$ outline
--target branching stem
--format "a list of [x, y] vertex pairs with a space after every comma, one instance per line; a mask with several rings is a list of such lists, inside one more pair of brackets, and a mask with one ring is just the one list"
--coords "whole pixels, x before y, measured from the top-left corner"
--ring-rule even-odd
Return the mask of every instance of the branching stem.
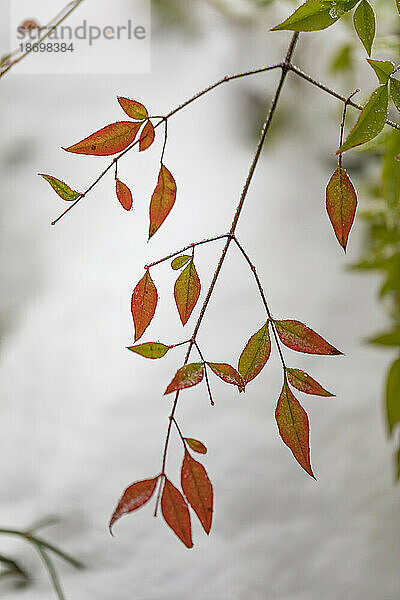
[[[187, 364], [193, 347], [196, 343], [197, 336], [225, 260], [230, 245], [233, 239], [248, 192], [273, 118], [276, 110], [282, 89], [289, 70], [286, 65], [290, 62], [298, 40], [299, 33], [295, 32], [292, 37], [286, 54], [285, 61], [275, 94], [263, 125], [259, 141], [252, 161], [249, 170], [233, 219], [229, 234], [223, 249], [211, 283], [200, 311], [186, 355], [184, 364]], [[179, 391], [177, 391], [174, 400], [167, 430], [166, 438], [164, 446], [161, 475], [165, 475], [167, 456], [171, 432], [172, 422], [175, 418], [175, 415], [179, 400]], [[161, 481], [154, 511], [156, 517], [161, 494], [162, 483]]]
[[[225, 77], [199, 92], [164, 116], [158, 116], [152, 118], [160, 118], [159, 122], [154, 125], [154, 129], [158, 128], [163, 122], [165, 125], [165, 136], [161, 158], [163, 161], [167, 137], [167, 123], [170, 118], [194, 102], [223, 84], [234, 80], [269, 71], [280, 69], [285, 76], [289, 70], [308, 82], [339, 100], [345, 103], [346, 106], [351, 106], [359, 111], [363, 110], [363, 106], [355, 103], [350, 99], [340, 94], [326, 85], [313, 78], [291, 63], [291, 58], [280, 63], [273, 65]], [[50, 225], [55, 225], [87, 195], [100, 181], [116, 163], [135, 147], [139, 144], [140, 139], [138, 139], [117, 156], [113, 160], [100, 174], [94, 182], [64, 211]], [[386, 120], [386, 124], [396, 129], [400, 130], [400, 125], [390, 120]]]

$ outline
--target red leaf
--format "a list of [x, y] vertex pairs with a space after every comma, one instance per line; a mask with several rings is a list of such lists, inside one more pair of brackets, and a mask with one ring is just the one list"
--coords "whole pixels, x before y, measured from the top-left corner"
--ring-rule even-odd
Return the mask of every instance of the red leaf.
[[127, 115], [133, 119], [137, 120], [142, 121], [148, 118], [148, 114], [147, 110], [144, 105], [134, 100], [129, 99], [124, 97], [117, 97], [118, 101], [121, 107]]
[[140, 136], [139, 149], [140, 152], [144, 151], [151, 146], [154, 141], [155, 137], [155, 131], [153, 126], [151, 122], [148, 120], [142, 131]]
[[201, 442], [198, 440], [191, 438], [184, 438], [184, 439], [191, 449], [196, 452], [201, 454], [205, 454], [207, 453], [207, 449], [205, 445]]
[[239, 391], [244, 391], [244, 384], [243, 380], [241, 376], [231, 365], [224, 363], [209, 363], [208, 361], [208, 365], [214, 373], [224, 381], [229, 384], [236, 385], [239, 389]]
[[315, 478], [312, 469], [310, 462], [309, 433], [309, 421], [306, 413], [292, 393], [285, 380], [278, 402], [275, 413], [276, 420], [282, 440], [291, 450], [295, 458], [305, 471], [311, 476]]
[[268, 329], [269, 323], [267, 322], [264, 326], [251, 337], [247, 343], [239, 359], [239, 363], [238, 368], [239, 372], [242, 377], [245, 384], [249, 383], [252, 380], [261, 372], [269, 358], [271, 351], [271, 343]]
[[185, 455], [182, 466], [181, 473], [181, 485], [186, 498], [198, 517], [206, 533], [209, 534], [212, 522], [213, 506], [213, 489], [205, 468], [200, 463], [193, 459], [189, 453], [185, 450]]
[[128, 186], [122, 182], [118, 179], [116, 179], [116, 193], [119, 201], [123, 208], [128, 211], [131, 210], [133, 202], [131, 192]]
[[188, 548], [193, 547], [191, 532], [191, 521], [188, 507], [180, 491], [166, 478], [161, 500], [161, 505], [162, 513], [167, 524]]
[[309, 375], [305, 372], [301, 370], [297, 369], [287, 368], [286, 371], [288, 379], [291, 385], [300, 391], [304, 393], [314, 395], [328, 397], [333, 397], [334, 395], [326, 390], [316, 381]]
[[131, 307], [135, 328], [135, 342], [141, 337], [147, 328], [154, 316], [158, 300], [157, 290], [155, 286], [148, 270], [136, 286], [132, 295]]
[[176, 198], [176, 183], [170, 171], [162, 164], [160, 170], [158, 178], [158, 182], [151, 199], [150, 208], [150, 216], [149, 239], [155, 234], [166, 218], [174, 205]]
[[110, 124], [77, 143], [69, 147], [63, 149], [68, 152], [87, 155], [106, 156], [121, 152], [127, 148], [134, 140], [140, 127], [140, 123], [123, 121]]
[[297, 320], [279, 320], [274, 322], [279, 337], [283, 344], [292, 349], [299, 352], [311, 354], [326, 355], [341, 355], [342, 353], [330, 344], [323, 338], [313, 330]]
[[204, 376], [204, 363], [189, 363], [191, 364], [185, 365], [178, 370], [173, 379], [165, 391], [164, 395], [184, 389], [192, 387], [196, 385], [201, 382]]
[[201, 284], [192, 259], [176, 281], [174, 289], [174, 295], [176, 304], [182, 324], [185, 325], [190, 317], [192, 312], [195, 307], [199, 297], [201, 289]]
[[110, 521], [109, 528], [111, 535], [113, 525], [120, 517], [136, 510], [148, 502], [154, 493], [158, 478], [157, 476], [156, 478], [137, 482], [128, 487], [124, 492], [114, 512]]
[[334, 231], [340, 245], [346, 250], [347, 243], [349, 234], [354, 221], [357, 204], [357, 193], [346, 171], [339, 161], [339, 165], [330, 180], [326, 188], [326, 208]]

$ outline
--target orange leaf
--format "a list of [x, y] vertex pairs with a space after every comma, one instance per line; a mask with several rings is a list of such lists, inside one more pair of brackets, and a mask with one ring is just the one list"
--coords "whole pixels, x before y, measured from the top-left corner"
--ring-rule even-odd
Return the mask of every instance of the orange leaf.
[[301, 370], [297, 369], [287, 368], [286, 371], [288, 379], [291, 385], [300, 391], [304, 393], [314, 395], [326, 397], [333, 397], [334, 395], [326, 390], [316, 381], [309, 375], [305, 372]]
[[195, 307], [199, 297], [201, 289], [201, 285], [194, 263], [192, 259], [176, 281], [174, 289], [174, 295], [176, 304], [182, 324], [185, 325], [190, 317], [192, 312]]
[[207, 362], [208, 365], [214, 373], [224, 381], [229, 384], [236, 385], [239, 389], [239, 391], [244, 391], [244, 383], [242, 378], [240, 374], [230, 365], [226, 363], [213, 363]]
[[132, 295], [131, 307], [135, 328], [135, 342], [141, 337], [147, 328], [154, 316], [158, 300], [157, 290], [155, 286], [148, 270], [136, 286]]
[[292, 349], [299, 352], [311, 354], [326, 355], [341, 355], [342, 353], [330, 344], [323, 338], [313, 330], [297, 320], [279, 320], [274, 322], [279, 337], [283, 344]]
[[347, 244], [349, 234], [354, 221], [357, 204], [357, 193], [346, 171], [339, 161], [339, 165], [327, 185], [326, 190], [326, 209], [337, 239], [345, 251]]
[[205, 454], [207, 453], [207, 449], [205, 445], [201, 442], [198, 440], [191, 438], [184, 438], [186, 442], [192, 450], [196, 452], [201, 454]]
[[123, 208], [128, 211], [131, 210], [133, 202], [131, 192], [127, 185], [122, 182], [118, 179], [116, 179], [116, 193], [119, 201]]
[[189, 363], [191, 364], [185, 365], [178, 370], [173, 379], [165, 391], [164, 395], [184, 389], [192, 387], [196, 385], [201, 382], [204, 376], [204, 363]]
[[166, 218], [174, 205], [176, 198], [176, 183], [170, 171], [162, 164], [160, 170], [158, 178], [158, 182], [151, 199], [150, 208], [150, 216], [149, 239], [155, 234]]
[[271, 343], [268, 329], [269, 324], [268, 322], [250, 338], [240, 356], [238, 368], [239, 372], [242, 377], [245, 385], [252, 380], [261, 372], [269, 358], [271, 351]]
[[295, 458], [305, 471], [311, 476], [315, 478], [312, 469], [310, 462], [309, 433], [309, 421], [306, 413], [292, 393], [285, 380], [278, 402], [275, 413], [276, 420], [281, 437], [284, 442], [291, 450]]
[[161, 500], [161, 508], [165, 521], [174, 532], [188, 548], [193, 547], [191, 532], [191, 521], [188, 507], [180, 491], [166, 478]]
[[142, 121], [148, 118], [148, 114], [147, 110], [144, 105], [134, 100], [129, 99], [124, 97], [118, 97], [117, 99], [121, 107], [127, 115], [133, 119], [137, 120]]
[[69, 147], [63, 149], [69, 152], [78, 154], [102, 156], [107, 156], [121, 152], [127, 148], [134, 140], [140, 127], [140, 123], [123, 121], [110, 124], [79, 142]]
[[185, 450], [185, 455], [182, 466], [181, 473], [181, 485], [186, 498], [198, 517], [206, 533], [209, 534], [212, 522], [213, 506], [213, 489], [205, 468], [200, 463], [193, 459], [189, 453]]
[[124, 492], [114, 512], [110, 521], [109, 528], [111, 535], [113, 525], [120, 517], [136, 510], [148, 502], [154, 493], [158, 478], [157, 476], [156, 478], [137, 482], [128, 487]]
[[142, 131], [140, 136], [139, 149], [140, 152], [144, 151], [151, 146], [154, 141], [155, 137], [155, 131], [153, 126], [151, 122], [148, 120]]

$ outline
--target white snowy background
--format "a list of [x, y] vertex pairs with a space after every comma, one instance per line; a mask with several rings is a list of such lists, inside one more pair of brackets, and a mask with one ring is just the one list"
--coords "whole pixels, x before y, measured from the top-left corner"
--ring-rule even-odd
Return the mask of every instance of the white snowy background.
[[[145, 264], [190, 242], [226, 231], [246, 176], [254, 144], [246, 123], [254, 119], [245, 97], [272, 92], [278, 73], [227, 84], [171, 119], [165, 162], [180, 186], [176, 206], [157, 236], [147, 245], [148, 202], [155, 185], [162, 138], [142, 156], [131, 152], [120, 165], [120, 176], [134, 191], [134, 211], [127, 215], [117, 203], [111, 174], [54, 229], [49, 224], [65, 206], [36, 174], [49, 171], [79, 189], [88, 186], [108, 160], [67, 155], [60, 148], [123, 116], [114, 98], [120, 94], [140, 99], [156, 114], [165, 113], [205, 85], [227, 74], [280, 60], [290, 36], [265, 32], [287, 10], [282, 6], [256, 27], [235, 26], [208, 6], [200, 11], [200, 35], [194, 38], [153, 28], [151, 75], [120, 76], [32, 76], [12, 74], [0, 82], [1, 288], [0, 304], [2, 328], [0, 428], [1, 526], [22, 528], [43, 515], [57, 514], [62, 522], [45, 532], [49, 539], [85, 562], [87, 569], [81, 573], [57, 562], [67, 600], [343, 600], [397, 600], [399, 596], [399, 488], [394, 487], [390, 445], [387, 441], [382, 408], [382, 388], [389, 355], [361, 344], [362, 338], [385, 326], [375, 295], [378, 280], [344, 270], [359, 255], [363, 229], [356, 223], [346, 258], [334, 238], [323, 207], [324, 186], [334, 168], [338, 110], [336, 102], [291, 77], [285, 90], [279, 118], [288, 122], [262, 157], [237, 233], [260, 270], [274, 316], [304, 320], [345, 353], [344, 357], [307, 357], [287, 350], [287, 363], [307, 370], [338, 397], [301, 399], [310, 416], [313, 465], [318, 479], [314, 482], [299, 468], [277, 434], [273, 414], [281, 383], [280, 365], [275, 357], [243, 396], [214, 378], [216, 406], [211, 410], [203, 387], [183, 393], [177, 415], [186, 435], [203, 440], [210, 450], [204, 461], [215, 487], [214, 530], [208, 539], [193, 517], [194, 549], [187, 550], [149, 506], [117, 523], [113, 540], [106, 526], [119, 495], [130, 482], [158, 474], [171, 400], [161, 395], [183, 357], [181, 348], [156, 363], [133, 356], [124, 347], [133, 341], [129, 298]], [[209, 360], [235, 362], [246, 341], [263, 323], [264, 314], [253, 280], [232, 247], [198, 338]], [[194, 319], [182, 330], [171, 295], [175, 274], [166, 262], [152, 271], [160, 296], [159, 311], [144, 339], [174, 342], [189, 337]], [[49, 600], [55, 597], [39, 560], [24, 542], [0, 538], [0, 552], [11, 553], [34, 573], [35, 585], [22, 593], [0, 588], [0, 597], [21, 600]], [[295, 60], [305, 69], [323, 75], [326, 56], [324, 44], [334, 44], [335, 33], [309, 35], [299, 46]], [[222, 245], [217, 242], [195, 253], [204, 293]], [[171, 479], [177, 483], [181, 456], [178, 440], [174, 437], [167, 467]], [[122, 0], [112, 5], [125, 18], [131, 4]]]

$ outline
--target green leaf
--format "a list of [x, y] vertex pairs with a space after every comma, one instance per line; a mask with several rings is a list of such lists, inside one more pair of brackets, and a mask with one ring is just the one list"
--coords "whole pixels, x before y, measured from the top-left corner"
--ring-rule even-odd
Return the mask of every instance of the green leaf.
[[397, 10], [400, 16], [400, 0], [395, 0], [396, 4]]
[[310, 32], [325, 29], [333, 24], [341, 17], [355, 6], [358, 0], [340, 0], [336, 1], [312, 0], [308, 0], [298, 8], [290, 17], [280, 24], [274, 27], [272, 31], [282, 30], [301, 31]]
[[387, 119], [388, 105], [388, 85], [380, 85], [373, 93], [367, 103], [364, 107], [355, 125], [351, 131], [343, 145], [338, 149], [337, 154], [342, 153], [352, 148], [363, 144], [375, 138], [382, 130]]
[[369, 59], [366, 60], [371, 66], [374, 70], [378, 78], [380, 84], [384, 85], [388, 83], [390, 77], [394, 71], [394, 64], [390, 61], [384, 61]]
[[397, 359], [391, 366], [388, 376], [386, 391], [386, 401], [387, 419], [389, 430], [389, 434], [391, 435], [396, 424], [400, 422], [400, 359]]
[[400, 82], [397, 80], [391, 77], [390, 82], [390, 94], [393, 101], [397, 109], [400, 111]]
[[170, 350], [170, 346], [165, 345], [161, 343], [153, 342], [150, 342], [128, 347], [127, 349], [142, 356], [146, 358], [153, 359], [158, 359], [164, 357], [166, 353]]
[[64, 200], [69, 201], [73, 201], [77, 199], [81, 194], [80, 192], [74, 191], [64, 182], [60, 180], [53, 176], [45, 174], [38, 174], [42, 177], [48, 182], [56, 193]]
[[375, 337], [369, 339], [368, 342], [373, 344], [392, 347], [393, 346], [400, 346], [400, 328], [397, 328], [389, 332], [386, 332]]
[[362, 0], [355, 10], [353, 21], [357, 33], [360, 40], [364, 46], [367, 53], [370, 57], [373, 42], [375, 37], [376, 29], [376, 25], [375, 14], [373, 9], [367, 0]]
[[171, 266], [173, 270], [178, 270], [187, 264], [187, 263], [191, 258], [192, 257], [185, 255], [183, 255], [176, 258], [172, 261]]

